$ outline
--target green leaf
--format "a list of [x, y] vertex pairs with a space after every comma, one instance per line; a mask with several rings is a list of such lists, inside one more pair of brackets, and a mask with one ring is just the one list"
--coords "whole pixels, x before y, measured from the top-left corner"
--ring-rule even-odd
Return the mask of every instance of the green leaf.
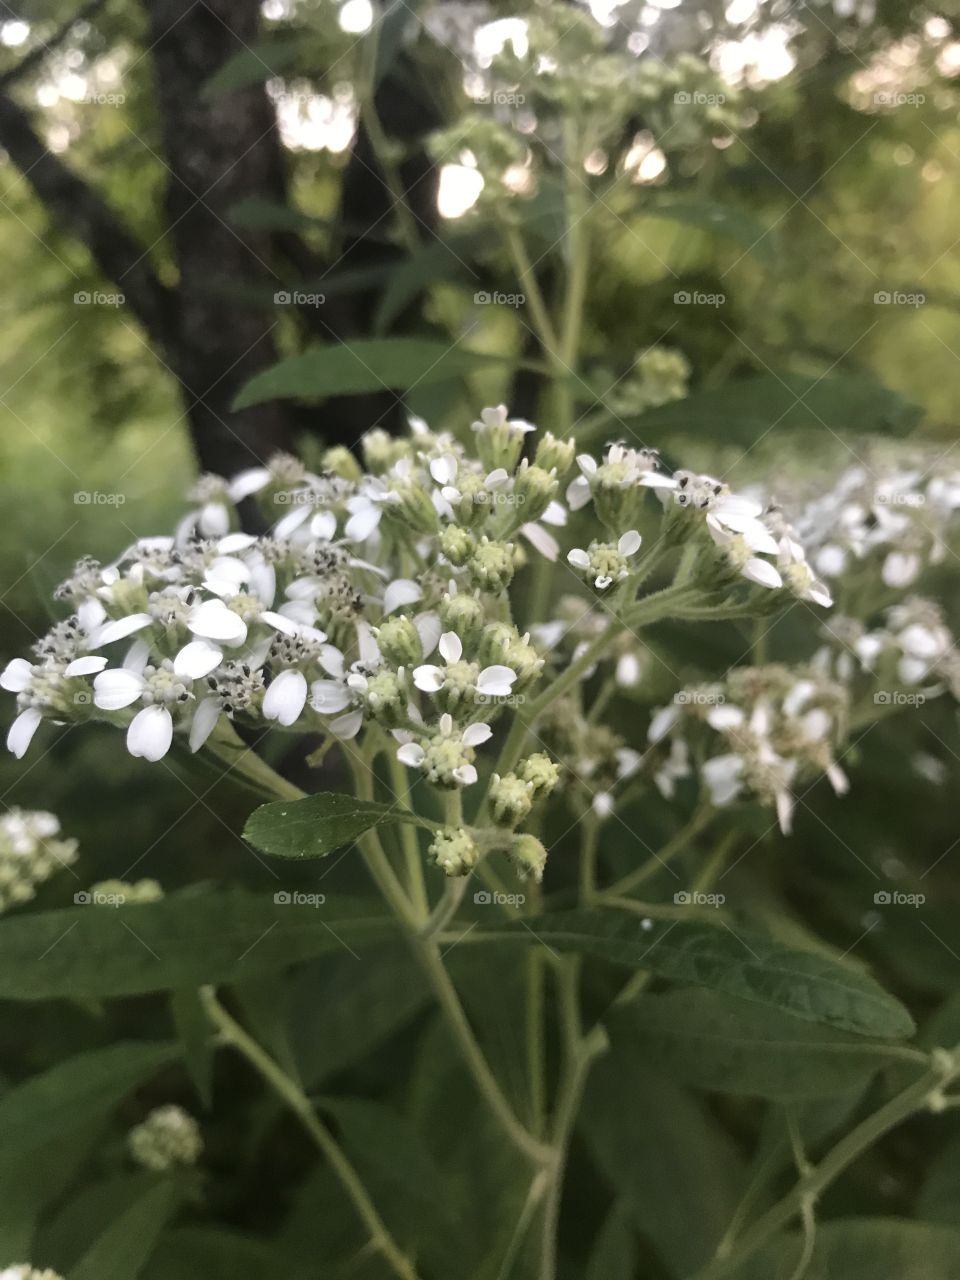
[[171, 1013], [175, 1029], [183, 1049], [186, 1066], [203, 1105], [208, 1111], [212, 1104], [212, 1082], [214, 1053], [211, 1043], [211, 1029], [197, 991], [191, 987], [171, 993]]
[[121, 996], [223, 983], [277, 970], [350, 944], [393, 938], [396, 927], [365, 900], [337, 897], [336, 904], [318, 908], [287, 903], [237, 890], [217, 893], [169, 896], [156, 902], [116, 910], [89, 906], [11, 917], [0, 922], [0, 999], [92, 998]]
[[679, 983], [704, 987], [783, 1010], [806, 1021], [823, 1023], [862, 1035], [885, 1039], [910, 1036], [915, 1028], [907, 1010], [865, 973], [821, 954], [795, 949], [748, 930], [688, 922], [658, 922], [649, 927], [636, 915], [608, 910], [548, 914], [525, 922], [509, 922], [487, 928], [487, 937], [509, 937], [524, 944], [539, 941], [549, 948], [591, 954], [625, 965], [648, 970]]
[[33, 1246], [37, 1225], [45, 1209], [64, 1193], [89, 1155], [100, 1134], [101, 1124], [95, 1120], [92, 1124], [88, 1121], [74, 1132], [62, 1133], [38, 1149], [13, 1148], [0, 1151], [0, 1203], [4, 1207], [0, 1218], [0, 1257], [5, 1259], [35, 1256]]
[[816, 1098], [845, 1092], [865, 1082], [891, 1059], [884, 1043], [873, 1045], [858, 1037], [830, 1027], [802, 1021], [780, 1010], [691, 988], [643, 998], [633, 1006], [619, 1011], [611, 1022], [613, 1035], [623, 1034], [646, 1046], [649, 1060], [675, 1078], [709, 1091], [756, 1096], [785, 1102]]
[[457, 252], [443, 241], [439, 240], [431, 243], [400, 262], [387, 276], [374, 319], [374, 328], [377, 333], [384, 333], [409, 303], [437, 279], [452, 279], [462, 274], [464, 266]]
[[750, 446], [770, 430], [801, 430], [906, 434], [920, 419], [921, 409], [866, 376], [834, 373], [821, 378], [794, 374], [759, 374], [732, 381], [717, 390], [699, 391], [686, 398], [656, 407], [632, 420], [639, 437], [654, 445], [666, 434], [677, 432], [723, 438], [727, 442]]
[[33, 1256], [42, 1257], [45, 1263], [64, 1275], [70, 1274], [80, 1258], [86, 1254], [93, 1242], [150, 1190], [157, 1184], [158, 1178], [155, 1173], [139, 1170], [85, 1181], [42, 1225], [37, 1238], [37, 1250]]
[[[947, 1227], [893, 1218], [865, 1218], [832, 1221], [818, 1226], [812, 1259], [803, 1273], [804, 1280], [956, 1280], [960, 1272], [960, 1231]], [[799, 1260], [801, 1244], [795, 1235], [774, 1240], [747, 1263], [729, 1274], [729, 1280], [789, 1280]]]
[[588, 1263], [585, 1280], [633, 1280], [636, 1272], [637, 1258], [636, 1240], [625, 1203], [621, 1201], [613, 1206], [597, 1238]]
[[643, 1049], [630, 1045], [617, 1045], [595, 1064], [586, 1088], [580, 1126], [597, 1164], [629, 1210], [636, 1226], [653, 1244], [672, 1272], [687, 1277], [710, 1259], [738, 1203], [743, 1181], [743, 1171], [733, 1142], [696, 1098], [672, 1081], [649, 1070], [644, 1063]]
[[71, 1280], [135, 1280], [150, 1256], [161, 1232], [177, 1206], [181, 1193], [176, 1183], [166, 1180], [156, 1184], [110, 1225], [71, 1271]]
[[960, 1134], [954, 1133], [928, 1165], [916, 1206], [917, 1213], [925, 1219], [960, 1228]]
[[249, 816], [242, 836], [258, 850], [275, 856], [298, 859], [323, 857], [356, 839], [366, 831], [387, 821], [423, 824], [423, 820], [400, 806], [362, 800], [343, 793], [320, 793], [295, 801], [277, 801], [260, 806]]
[[206, 101], [211, 101], [230, 92], [263, 82], [277, 76], [294, 65], [303, 52], [304, 42], [302, 37], [264, 40], [239, 50], [225, 62], [213, 76], [202, 86], [201, 97]]
[[173, 1230], [163, 1235], [144, 1273], [145, 1280], [280, 1280], [315, 1280], [318, 1273], [315, 1262], [309, 1269], [291, 1268], [274, 1245], [224, 1228], [194, 1227]]
[[[132, 1090], [179, 1056], [179, 1046], [172, 1042], [123, 1042], [77, 1055], [15, 1087], [0, 1099], [0, 1153], [33, 1149], [107, 1112]], [[21, 917], [28, 921], [39, 917]]]
[[775, 237], [752, 215], [737, 207], [709, 201], [699, 201], [695, 203], [675, 202], [644, 210], [644, 216], [674, 221], [733, 240], [743, 248], [770, 263], [777, 260], [777, 249]]
[[293, 356], [258, 374], [241, 389], [232, 408], [238, 410], [275, 399], [292, 398], [316, 399], [390, 389], [401, 390], [460, 377], [486, 364], [503, 361], [501, 356], [469, 352], [447, 342], [428, 338], [381, 338], [355, 341], [351, 343], [316, 346], [300, 355]]

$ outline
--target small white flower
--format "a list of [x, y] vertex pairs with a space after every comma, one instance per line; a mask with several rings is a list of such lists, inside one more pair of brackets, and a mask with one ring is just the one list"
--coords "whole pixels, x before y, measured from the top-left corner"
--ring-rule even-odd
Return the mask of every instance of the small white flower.
[[[425, 663], [413, 670], [413, 684], [423, 692], [434, 694], [451, 685], [454, 675], [449, 669], [461, 663], [463, 652], [462, 640], [453, 631], [442, 633], [439, 642], [439, 652], [445, 663], [445, 667]], [[467, 680], [467, 687], [482, 697], [509, 697], [518, 674], [504, 664], [493, 664], [477, 672], [475, 680]], [[453, 687], [460, 688], [463, 682], [458, 675]]]

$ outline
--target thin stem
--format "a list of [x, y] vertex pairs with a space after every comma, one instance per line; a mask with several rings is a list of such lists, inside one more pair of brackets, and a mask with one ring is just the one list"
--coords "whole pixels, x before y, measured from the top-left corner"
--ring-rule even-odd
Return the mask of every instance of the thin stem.
[[558, 358], [559, 342], [522, 236], [515, 224], [508, 219], [504, 219], [501, 223], [506, 245], [520, 280], [527, 292], [531, 315], [542, 346], [555, 371]]
[[235, 1048], [270, 1086], [298, 1118], [325, 1157], [368, 1231], [371, 1245], [381, 1254], [397, 1276], [405, 1280], [418, 1280], [418, 1274], [380, 1216], [357, 1172], [336, 1140], [314, 1110], [309, 1100], [299, 1087], [220, 1004], [212, 987], [205, 987], [200, 990], [201, 1003], [210, 1021], [225, 1042]]
[[546, 1109], [545, 1088], [546, 1065], [544, 1011], [546, 972], [543, 954], [539, 948], [530, 948], [526, 957], [526, 1047], [530, 1093], [530, 1102], [533, 1132], [539, 1137], [543, 1133]]
[[419, 931], [421, 938], [426, 940], [432, 938], [449, 924], [455, 915], [463, 899], [470, 880], [469, 874], [448, 879], [441, 897], [431, 913]]
[[662, 848], [640, 867], [626, 875], [601, 893], [603, 898], [624, 897], [651, 878], [670, 863], [674, 858], [687, 849], [691, 841], [704, 830], [717, 812], [709, 805], [702, 805], [696, 809], [691, 817]]
[[[423, 863], [417, 831], [411, 824], [402, 823], [400, 835], [405, 864], [407, 887], [410, 896], [417, 910], [424, 914], [429, 910], [429, 900], [423, 874]], [[394, 749], [387, 749], [387, 754], [390, 777], [390, 784], [398, 803], [405, 809], [412, 812], [405, 770]]]

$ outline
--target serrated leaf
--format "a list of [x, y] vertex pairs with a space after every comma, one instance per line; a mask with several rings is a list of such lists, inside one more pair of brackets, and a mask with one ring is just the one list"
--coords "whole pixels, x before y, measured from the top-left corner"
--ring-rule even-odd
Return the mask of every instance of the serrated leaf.
[[679, 921], [653, 923], [650, 928], [636, 915], [609, 910], [549, 914], [522, 922], [509, 922], [487, 928], [487, 936], [506, 937], [527, 944], [538, 940], [549, 948], [581, 952], [652, 972], [683, 984], [705, 987], [779, 1009], [810, 1022], [818, 1022], [879, 1039], [901, 1038], [913, 1034], [914, 1022], [905, 1007], [865, 973], [821, 954], [798, 950], [748, 930]]
[[[960, 1272], [960, 1231], [949, 1227], [892, 1218], [862, 1218], [831, 1221], [818, 1226], [812, 1258], [803, 1272], [803, 1280], [956, 1280]], [[724, 1280], [789, 1280], [798, 1264], [802, 1248], [798, 1236], [776, 1238], [747, 1263], [728, 1273]]]
[[[131, 1091], [179, 1056], [179, 1046], [174, 1043], [130, 1041], [79, 1054], [28, 1080], [6, 1093], [0, 1100], [0, 1151], [30, 1150], [104, 1114]], [[22, 917], [28, 921], [38, 917]]]
[[387, 939], [396, 935], [393, 923], [366, 900], [342, 898], [318, 908], [284, 902], [238, 890], [198, 895], [171, 895], [159, 901], [116, 910], [89, 906], [11, 917], [0, 922], [0, 999], [93, 998], [130, 995], [222, 983], [277, 970], [346, 945]]
[[182, 1192], [173, 1181], [162, 1181], [150, 1189], [109, 1226], [71, 1271], [71, 1280], [136, 1280], [151, 1254], [159, 1236], [178, 1204]]
[[706, 1090], [761, 1097], [786, 1102], [841, 1094], [867, 1082], [874, 1073], [892, 1061], [884, 1043], [873, 1045], [854, 1035], [822, 1025], [802, 1021], [777, 1009], [694, 989], [644, 997], [633, 1006], [619, 1010], [611, 1020], [611, 1031], [615, 1038], [621, 1034], [645, 1045], [649, 1061], [675, 1078]]
[[665, 436], [676, 433], [701, 434], [748, 446], [773, 429], [783, 433], [793, 430], [906, 434], [920, 420], [920, 408], [866, 376], [850, 374], [831, 374], [822, 378], [795, 374], [759, 374], [735, 380], [716, 390], [698, 391], [686, 398], [655, 407], [632, 420], [639, 439], [656, 446]]
[[234, 401], [233, 408], [238, 410], [275, 399], [294, 398], [315, 399], [385, 390], [401, 390], [460, 377], [486, 364], [502, 362], [501, 356], [470, 352], [446, 342], [427, 338], [383, 338], [317, 346], [299, 355], [290, 357], [258, 374], [243, 387]]
[[400, 806], [362, 800], [343, 793], [319, 793], [300, 800], [271, 802], [256, 809], [247, 820], [242, 837], [259, 850], [279, 857], [301, 859], [322, 857], [355, 840], [366, 831], [388, 821], [421, 824], [423, 820]]

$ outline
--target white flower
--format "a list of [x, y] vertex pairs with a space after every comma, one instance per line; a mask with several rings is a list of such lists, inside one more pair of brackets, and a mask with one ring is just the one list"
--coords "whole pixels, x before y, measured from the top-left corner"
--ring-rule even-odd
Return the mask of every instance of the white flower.
[[568, 562], [588, 579], [593, 579], [596, 589], [602, 590], [627, 577], [630, 571], [627, 560], [639, 550], [642, 536], [635, 530], [631, 530], [620, 536], [615, 547], [611, 544], [593, 542], [588, 549], [574, 548], [567, 555]]
[[453, 672], [449, 669], [461, 663], [463, 651], [462, 642], [455, 632], [444, 632], [439, 639], [439, 652], [445, 663], [445, 667], [427, 664], [416, 667], [413, 672], [414, 685], [423, 692], [434, 694], [445, 688], [463, 690], [464, 686], [484, 698], [509, 697], [518, 674], [503, 664], [494, 664], [483, 668], [473, 677], [472, 664], [465, 664], [469, 670], [462, 672]]
[[170, 707], [186, 702], [192, 697], [189, 684], [176, 674], [172, 661], [165, 660], [157, 667], [146, 664], [147, 653], [138, 649], [123, 668], [103, 670], [94, 679], [94, 703], [99, 709], [111, 712], [122, 710], [139, 701], [144, 704], [128, 725], [126, 744], [131, 755], [155, 762], [165, 756], [172, 742], [173, 720]]
[[274, 720], [284, 726], [290, 726], [298, 720], [303, 711], [308, 695], [308, 685], [306, 677], [301, 670], [287, 669], [278, 673], [267, 688], [262, 705], [263, 716], [268, 720]]
[[406, 766], [423, 770], [430, 780], [446, 786], [469, 786], [477, 781], [477, 770], [472, 762], [473, 750], [491, 737], [492, 731], [488, 724], [480, 722], [469, 724], [461, 731], [455, 729], [451, 714], [444, 714], [440, 718], [437, 734], [423, 743], [410, 740], [404, 742], [397, 750], [397, 759]]

